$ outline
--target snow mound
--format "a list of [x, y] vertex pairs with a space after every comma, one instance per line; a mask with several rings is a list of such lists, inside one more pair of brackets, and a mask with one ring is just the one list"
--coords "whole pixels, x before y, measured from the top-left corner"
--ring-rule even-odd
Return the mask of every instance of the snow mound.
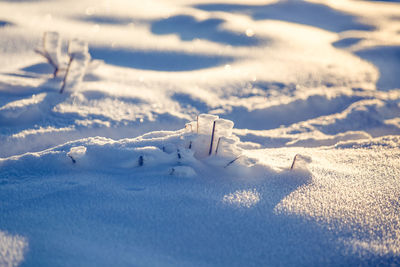
[[[36, 153], [28, 153], [18, 156], [1, 159], [0, 162], [3, 166], [3, 170], [7, 171], [9, 163], [21, 164], [25, 161], [38, 160], [55, 171], [69, 169], [66, 158], [72, 159], [72, 163], [84, 169], [108, 170], [114, 168], [118, 169], [147, 168], [157, 169], [164, 173], [176, 176], [194, 177], [201, 168], [214, 168], [222, 170], [232, 169], [236, 171], [254, 167], [260, 165], [255, 158], [249, 158], [240, 147], [241, 143], [239, 138], [232, 134], [233, 122], [225, 119], [221, 119], [214, 115], [200, 114], [196, 121], [188, 123], [184, 129], [167, 132], [159, 131], [149, 133], [133, 139], [122, 139], [118, 141], [101, 137], [85, 138]], [[37, 168], [43, 168], [40, 164]], [[264, 166], [266, 172], [268, 167]]]

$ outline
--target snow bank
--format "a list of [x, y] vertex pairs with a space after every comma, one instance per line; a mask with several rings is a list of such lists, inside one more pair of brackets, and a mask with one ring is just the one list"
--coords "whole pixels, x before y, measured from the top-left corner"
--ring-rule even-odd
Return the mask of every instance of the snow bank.
[[[88, 170], [97, 170], [114, 168], [121, 169], [142, 168], [146, 169], [151, 168], [171, 175], [192, 177], [203, 168], [217, 168], [221, 172], [234, 166], [235, 171], [240, 172], [240, 168], [249, 168], [257, 165], [257, 160], [248, 158], [240, 147], [240, 139], [232, 134], [233, 122], [205, 114], [200, 114], [197, 120], [186, 125], [184, 129], [168, 132], [154, 132], [132, 139], [122, 139], [118, 141], [110, 139], [97, 137], [78, 140], [71, 142], [37, 153], [27, 153], [20, 156], [15, 156], [1, 159], [2, 168], [5, 172], [9, 171], [13, 164], [22, 164], [26, 161], [38, 160], [55, 171], [71, 170], [65, 158], [69, 157], [75, 166]], [[32, 165], [37, 167], [43, 168], [36, 164]], [[264, 171], [268, 171], [266, 166]]]

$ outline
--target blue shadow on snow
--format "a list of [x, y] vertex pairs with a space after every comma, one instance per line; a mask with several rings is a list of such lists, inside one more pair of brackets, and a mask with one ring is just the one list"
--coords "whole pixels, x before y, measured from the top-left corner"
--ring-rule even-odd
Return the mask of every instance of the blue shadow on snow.
[[197, 54], [189, 54], [177, 52], [159, 51], [144, 51], [121, 49], [113, 49], [102, 47], [90, 47], [91, 58], [104, 60], [108, 64], [131, 68], [161, 71], [190, 71], [204, 68], [208, 68], [233, 62], [234, 58], [226, 56], [203, 55]]
[[50, 64], [46, 63], [38, 63], [33, 65], [25, 67], [22, 69], [21, 70], [26, 72], [38, 74], [53, 74], [54, 70], [52, 66]]
[[263, 20], [267, 19], [280, 20], [312, 26], [335, 32], [339, 32], [349, 30], [372, 30], [376, 28], [374, 26], [365, 24], [358, 21], [356, 17], [333, 9], [325, 5], [310, 3], [302, 1], [281, 1], [274, 4], [266, 5], [248, 5], [226, 4], [203, 4], [195, 5], [196, 8], [208, 11], [219, 11], [234, 12], [246, 14], [257, 20]]
[[120, 25], [125, 25], [133, 22], [133, 19], [129, 18], [125, 18], [108, 16], [93, 15], [91, 16], [79, 17], [77, 18], [83, 21], [99, 24], [103, 24]]
[[181, 40], [187, 41], [191, 41], [195, 39], [205, 39], [214, 42], [235, 46], [254, 46], [260, 44], [261, 40], [253, 36], [249, 37], [244, 33], [233, 32], [222, 28], [221, 24], [225, 23], [223, 19], [212, 18], [200, 21], [196, 20], [194, 17], [187, 15], [180, 15], [156, 21], [151, 24], [151, 31], [155, 34], [163, 35], [164, 34], [178, 34]]
[[333, 42], [332, 45], [337, 48], [346, 48], [356, 44], [362, 40], [364, 39], [362, 38], [346, 38]]
[[360, 57], [364, 59], [373, 63], [379, 70], [380, 76], [377, 82], [377, 89], [381, 90], [386, 91], [391, 89], [400, 88], [400, 76], [398, 75], [398, 71], [400, 68], [400, 46], [379, 46], [377, 47], [369, 48], [362, 50], [356, 52], [355, 54]]
[[0, 19], [0, 27], [3, 27], [12, 25], [12, 23], [5, 21], [1, 21]]

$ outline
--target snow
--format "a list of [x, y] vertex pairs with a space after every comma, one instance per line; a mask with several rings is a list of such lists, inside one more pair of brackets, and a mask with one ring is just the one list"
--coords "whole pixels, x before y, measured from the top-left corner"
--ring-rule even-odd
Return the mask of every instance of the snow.
[[218, 2], [205, 0], [99, 1], [86, 0], [62, 1], [0, 1], [0, 266], [326, 266], [331, 265], [400, 266], [400, 76], [396, 74], [400, 63], [400, 5], [397, 1], [243, 0], [222, 0]]
[[0, 265], [3, 266], [15, 266], [17, 265], [23, 260], [24, 250], [26, 250], [27, 243], [25, 239], [19, 236], [11, 236], [3, 232], [0, 232]]

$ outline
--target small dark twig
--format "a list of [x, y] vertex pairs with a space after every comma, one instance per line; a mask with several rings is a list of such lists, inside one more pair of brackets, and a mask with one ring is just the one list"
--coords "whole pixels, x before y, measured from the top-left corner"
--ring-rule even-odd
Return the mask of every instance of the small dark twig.
[[237, 157], [231, 161], [226, 165], [223, 167], [226, 168], [232, 164], [241, 157], [241, 155]]
[[71, 158], [73, 164], [77, 163], [76, 162], [76, 161], [71, 155], [67, 155]]
[[290, 170], [294, 170], [293, 169], [295, 165], [295, 164], [298, 154], [296, 154], [293, 159], [290, 169]]
[[41, 51], [37, 49], [33, 50], [38, 54], [44, 57], [48, 62], [54, 69], [53, 76], [53, 78], [55, 78], [59, 70], [59, 66], [51, 59], [51, 57], [47, 51]]
[[213, 154], [212, 153], [213, 144], [215, 131], [216, 121], [214, 121], [213, 124], [212, 132], [211, 137], [211, 139], [209, 151], [209, 155]]

